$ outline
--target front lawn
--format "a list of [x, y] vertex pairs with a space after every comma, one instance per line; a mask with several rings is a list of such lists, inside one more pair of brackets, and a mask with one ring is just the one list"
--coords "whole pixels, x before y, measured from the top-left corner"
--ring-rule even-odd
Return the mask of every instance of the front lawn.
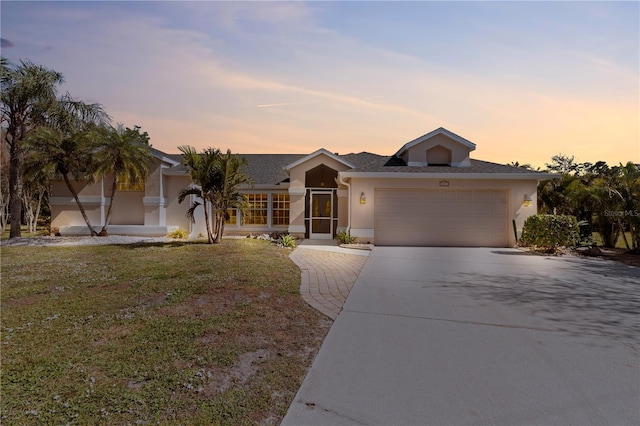
[[[603, 241], [600, 233], [594, 231], [592, 234], [593, 241], [599, 246], [603, 246]], [[624, 237], [620, 234], [614, 247], [622, 249], [627, 248], [624, 241]], [[625, 232], [626, 239], [628, 244], [632, 247], [632, 236], [631, 232]]]
[[325, 317], [305, 304], [299, 294], [300, 271], [288, 258], [289, 251], [259, 240], [223, 240], [222, 244], [174, 243], [104, 246], [43, 247], [2, 247], [1, 276], [2, 331], [1, 424], [278, 424], [283, 417], [331, 323]]

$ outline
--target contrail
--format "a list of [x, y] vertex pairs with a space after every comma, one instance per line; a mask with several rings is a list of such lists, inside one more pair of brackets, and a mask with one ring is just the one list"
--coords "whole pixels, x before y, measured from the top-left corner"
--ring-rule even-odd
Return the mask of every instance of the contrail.
[[275, 103], [271, 104], [262, 104], [256, 106], [259, 108], [264, 108], [282, 106], [291, 105], [294, 103]]

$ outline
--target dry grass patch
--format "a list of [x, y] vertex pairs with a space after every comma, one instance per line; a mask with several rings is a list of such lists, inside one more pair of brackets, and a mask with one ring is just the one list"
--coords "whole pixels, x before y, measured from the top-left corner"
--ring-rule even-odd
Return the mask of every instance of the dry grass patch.
[[1, 423], [92, 424], [279, 424], [330, 326], [330, 321], [304, 303], [299, 294], [299, 270], [288, 258], [289, 252], [261, 240], [226, 240], [220, 245], [185, 243], [60, 247], [2, 247], [2, 395]]

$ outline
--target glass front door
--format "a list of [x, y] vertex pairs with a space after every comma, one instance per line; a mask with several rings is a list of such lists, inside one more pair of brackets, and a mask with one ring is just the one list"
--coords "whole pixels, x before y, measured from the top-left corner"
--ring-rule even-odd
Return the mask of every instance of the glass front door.
[[333, 202], [333, 192], [321, 192], [311, 191], [310, 202], [310, 239], [333, 239], [333, 213], [334, 209]]

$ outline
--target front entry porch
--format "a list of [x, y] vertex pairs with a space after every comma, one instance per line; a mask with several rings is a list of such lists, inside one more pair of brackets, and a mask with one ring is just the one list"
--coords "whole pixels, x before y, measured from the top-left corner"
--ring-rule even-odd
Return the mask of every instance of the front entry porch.
[[327, 189], [309, 189], [309, 204], [308, 209], [309, 213], [307, 221], [307, 231], [309, 239], [333, 239], [336, 233], [337, 223], [337, 197], [335, 189], [325, 190]]
[[338, 184], [338, 173], [356, 166], [325, 150], [320, 150], [286, 167], [290, 174], [290, 185], [288, 190], [290, 197], [290, 220], [288, 230], [295, 237], [317, 240], [333, 240], [338, 232], [348, 227], [348, 187]]

